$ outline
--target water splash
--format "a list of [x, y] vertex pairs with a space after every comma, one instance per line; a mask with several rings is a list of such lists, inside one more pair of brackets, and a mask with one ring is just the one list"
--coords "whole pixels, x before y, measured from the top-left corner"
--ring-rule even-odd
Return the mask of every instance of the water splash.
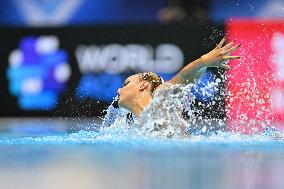
[[283, 133], [278, 132], [269, 130], [261, 134], [249, 135], [245, 135], [238, 133], [231, 133], [219, 131], [216, 133], [209, 136], [200, 135], [192, 136], [185, 138], [165, 138], [153, 139], [153, 137], [141, 136], [134, 135], [124, 128], [114, 128], [109, 127], [100, 132], [88, 131], [80, 131], [76, 133], [67, 134], [61, 135], [45, 136], [29, 137], [8, 137], [0, 136], [0, 145], [48, 145], [72, 145], [76, 144], [83, 145], [106, 144], [117, 145], [132, 145], [137, 146], [145, 145], [149, 146], [162, 145], [195, 145], [206, 144], [210, 145], [212, 144], [222, 146], [231, 146], [242, 147], [259, 145], [264, 146], [266, 145], [271, 147], [271, 144], [280, 145], [283, 149], [284, 141], [284, 137]]
[[[101, 132], [105, 132], [108, 125], [112, 129], [123, 128], [127, 130], [127, 132], [133, 136], [138, 137], [171, 138], [179, 138], [187, 135], [187, 131], [189, 127], [189, 123], [184, 120], [182, 113], [184, 107], [191, 116], [192, 112], [189, 106], [192, 102], [189, 101], [194, 101], [193, 97], [189, 95], [188, 91], [193, 86], [189, 85], [185, 86], [179, 85], [171, 85], [165, 89], [157, 91], [152, 101], [138, 118], [132, 115], [132, 120], [133, 118], [131, 125], [127, 119], [127, 115], [132, 114], [126, 110], [122, 108], [116, 109], [111, 105], [108, 109], [104, 121], [102, 125]], [[184, 97], [187, 97], [186, 101]]]
[[[193, 106], [196, 100], [190, 91], [194, 85], [171, 85], [166, 89], [157, 91], [153, 100], [149, 106], [144, 111], [139, 118], [133, 118], [133, 122], [131, 125], [127, 120], [127, 115], [131, 114], [127, 110], [120, 108], [116, 109], [112, 105], [109, 107], [100, 132], [102, 133], [106, 132], [108, 137], [112, 136], [108, 133], [115, 132], [124, 133], [126, 137], [135, 138], [187, 138], [191, 139], [193, 135], [197, 136], [200, 135], [211, 136], [225, 131], [226, 125], [226, 118], [224, 119], [213, 118], [209, 116], [207, 117], [203, 115], [204, 107]], [[283, 137], [275, 131], [268, 134], [266, 130], [253, 133], [264, 137], [263, 133], [266, 132], [265, 136], [269, 136], [275, 139], [283, 139]], [[248, 118], [245, 114], [240, 114], [239, 126], [245, 125]], [[273, 128], [267, 123], [270, 123], [268, 119], [262, 122], [264, 128]], [[211, 85], [211, 87], [215, 87], [219, 85], [221, 79], [216, 79]], [[224, 98], [233, 98], [227, 93], [222, 90], [221, 95]], [[261, 123], [251, 120], [250, 123], [247, 127]], [[207, 104], [209, 106], [215, 103], [215, 99]], [[258, 98], [257, 102], [262, 103], [262, 99]], [[241, 133], [232, 131], [237, 136]], [[264, 111], [259, 111], [260, 117]], [[186, 111], [186, 120], [184, 115]], [[231, 115], [227, 112], [229, 117]]]
[[[273, 58], [277, 52], [274, 47], [275, 37], [279, 40], [279, 36], [269, 36], [269, 31], [266, 31], [267, 25], [259, 23], [256, 27], [259, 31], [259, 35], [255, 35], [251, 38], [247, 37], [243, 32], [235, 31], [228, 31], [228, 37], [232, 39], [237, 39], [238, 43], [242, 43], [242, 47], [231, 55], [239, 55], [243, 58], [237, 61], [230, 61], [231, 70], [229, 70], [225, 76], [227, 90], [225, 98], [226, 124], [227, 130], [231, 132], [238, 132], [248, 134], [255, 134], [263, 132], [268, 127], [276, 126], [277, 118], [275, 113], [276, 109], [273, 105], [273, 92], [274, 88], [278, 88], [277, 79], [277, 73], [272, 62], [273, 62]], [[281, 104], [281, 100], [278, 100], [278, 104]]]

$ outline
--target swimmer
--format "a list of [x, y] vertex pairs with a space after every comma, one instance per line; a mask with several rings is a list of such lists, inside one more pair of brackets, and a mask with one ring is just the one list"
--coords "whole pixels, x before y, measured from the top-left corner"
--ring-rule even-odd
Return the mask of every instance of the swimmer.
[[155, 95], [154, 95], [157, 90], [166, 88], [170, 85], [181, 84], [192, 84], [201, 77], [204, 72], [205, 72], [207, 67], [220, 67], [226, 69], [230, 69], [230, 67], [226, 64], [229, 60], [240, 59], [240, 56], [230, 56], [231, 53], [239, 48], [240, 44], [235, 46], [235, 40], [225, 45], [224, 44], [226, 40], [224, 37], [217, 46], [212, 50], [208, 53], [202, 56], [198, 59], [192, 62], [187, 65], [176, 75], [171, 79], [169, 81], [163, 82], [162, 78], [156, 74], [152, 72], [139, 73], [131, 76], [126, 79], [124, 83], [123, 87], [118, 89], [118, 105], [128, 110], [134, 114], [138, 118], [145, 109], [152, 101]]

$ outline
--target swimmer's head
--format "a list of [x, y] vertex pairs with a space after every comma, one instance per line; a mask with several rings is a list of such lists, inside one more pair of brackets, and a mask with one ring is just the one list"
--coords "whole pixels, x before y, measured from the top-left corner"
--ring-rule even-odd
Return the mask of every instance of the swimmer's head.
[[131, 76], [126, 79], [124, 83], [123, 87], [118, 89], [119, 99], [118, 103], [120, 104], [118, 105], [128, 109], [129, 106], [133, 104], [137, 101], [141, 100], [142, 97], [147, 96], [144, 94], [150, 94], [151, 97], [152, 95], [155, 90], [163, 81], [163, 79], [156, 74], [152, 72], [145, 72], [143, 73], [139, 73]]
[[142, 73], [138, 73], [138, 74], [141, 78], [142, 81], [146, 81], [150, 83], [151, 85], [150, 90], [152, 94], [156, 88], [161, 84], [163, 83], [163, 79], [159, 76], [156, 74], [152, 72], [146, 72]]

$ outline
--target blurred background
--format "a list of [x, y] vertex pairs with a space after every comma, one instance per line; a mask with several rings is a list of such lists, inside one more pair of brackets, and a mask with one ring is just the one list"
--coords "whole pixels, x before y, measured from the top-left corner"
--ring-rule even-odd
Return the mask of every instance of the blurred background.
[[[281, 128], [283, 124], [284, 101], [283, 74], [281, 66], [284, 62], [284, 0], [140, 0], [136, 1], [126, 0], [2, 0], [0, 6], [0, 81], [1, 89], [0, 114], [1, 118], [35, 117], [63, 117], [100, 118], [105, 114], [104, 110], [109, 106], [115, 96], [117, 90], [128, 76], [138, 72], [153, 71], [158, 73], [167, 80], [177, 73], [183, 66], [199, 57], [213, 48], [225, 34], [230, 39], [235, 39], [242, 44], [242, 50], [236, 53], [244, 57], [240, 64], [232, 63], [232, 69], [226, 82], [222, 81], [216, 87], [206, 89], [207, 93], [202, 92], [210, 82], [214, 82], [224, 74], [223, 70], [209, 69], [193, 91], [197, 100], [195, 106], [204, 105], [201, 113], [203, 117], [221, 119], [228, 117], [225, 110], [230, 113], [231, 122], [238, 122], [242, 112], [246, 114], [245, 124], [253, 124], [247, 120], [274, 120]], [[223, 92], [230, 88], [231, 98], [226, 101]], [[261, 115], [257, 115], [259, 109], [262, 109]], [[248, 92], [239, 93], [245, 88]]]
[[[167, 81], [185, 65], [211, 50], [225, 35], [228, 40], [235, 40], [243, 46], [234, 53], [243, 57], [237, 61], [230, 61], [231, 71], [209, 68], [192, 92], [197, 100], [191, 107], [198, 110], [202, 120], [211, 119], [227, 130], [248, 133], [261, 131], [272, 125], [284, 132], [284, 0], [0, 0], [0, 6], [0, 188], [37, 188], [158, 188], [252, 188], [263, 189], [272, 188], [283, 189], [284, 184], [283, 151], [283, 142], [271, 141], [265, 137], [253, 136], [247, 138], [241, 135], [225, 135], [209, 137], [196, 137], [188, 142], [182, 141], [142, 141], [121, 137], [120, 130], [101, 136], [94, 132], [76, 132], [82, 130], [97, 130], [107, 109], [117, 94], [117, 90], [128, 76], [138, 72], [151, 71], [157, 72]], [[273, 129], [268, 135], [273, 137]]]

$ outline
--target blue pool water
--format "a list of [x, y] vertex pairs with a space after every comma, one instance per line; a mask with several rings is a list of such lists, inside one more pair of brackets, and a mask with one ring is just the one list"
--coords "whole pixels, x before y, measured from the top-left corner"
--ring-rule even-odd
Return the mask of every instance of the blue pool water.
[[[119, 130], [104, 136], [95, 131], [73, 131], [69, 126], [75, 124], [79, 126], [80, 122], [73, 121], [67, 122], [53, 121], [17, 120], [12, 123], [2, 122], [0, 138], [0, 188], [27, 188], [31, 189], [48, 188], [85, 188], [154, 188], [195, 188], [208, 189], [212, 188], [225, 189], [231, 188], [264, 189], [269, 188], [284, 189], [284, 163], [284, 142], [266, 135], [246, 136], [225, 133], [209, 136], [195, 136], [188, 139], [156, 139], [134, 138], [121, 134]], [[91, 123], [82, 122], [81, 129], [88, 128]]]

